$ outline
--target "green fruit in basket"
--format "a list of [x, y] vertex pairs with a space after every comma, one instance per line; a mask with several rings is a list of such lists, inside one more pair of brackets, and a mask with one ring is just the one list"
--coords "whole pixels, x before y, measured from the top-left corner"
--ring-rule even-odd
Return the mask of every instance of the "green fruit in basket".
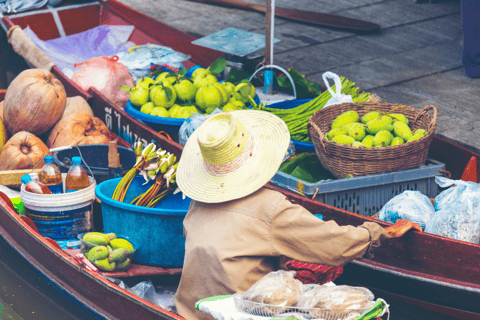
[[108, 255], [108, 261], [111, 262], [122, 262], [126, 260], [131, 254], [132, 253], [123, 248], [119, 248], [114, 250]]
[[223, 84], [218, 83], [214, 83], [216, 84], [213, 84], [222, 94], [223, 103], [225, 104], [228, 100], [229, 99], [229, 95]]
[[390, 117], [386, 115], [382, 116], [379, 119], [389, 124], [393, 124], [393, 119]]
[[365, 125], [360, 123], [355, 123], [349, 130], [347, 135], [355, 139], [355, 141], [362, 141], [366, 134], [365, 129]]
[[426, 130], [422, 129], [417, 129], [413, 134], [406, 142], [408, 143], [419, 139], [423, 137], [427, 132]]
[[422, 134], [420, 135], [424, 136], [426, 133], [427, 135], [427, 130], [423, 129], [418, 129], [414, 131], [413, 134], [414, 135]]
[[152, 86], [155, 84], [155, 80], [149, 77], [144, 77], [140, 79], [139, 79], [136, 84], [137, 87], [141, 87], [149, 90], [151, 86]]
[[331, 128], [332, 129], [340, 128], [347, 124], [357, 122], [359, 121], [359, 116], [357, 112], [353, 110], [349, 110], [351, 111], [347, 111], [336, 117], [332, 123]]
[[404, 140], [403, 139], [399, 137], [395, 137], [395, 139], [394, 137], [390, 145], [390, 146], [394, 146], [404, 144]]
[[154, 103], [152, 102], [147, 102], [146, 104], [142, 105], [142, 108], [141, 106], [140, 111], [146, 114], [150, 114], [155, 107]]
[[229, 82], [224, 82], [222, 83], [226, 90], [228, 95], [229, 95], [233, 93], [235, 89], [235, 85], [233, 83]]
[[364, 145], [359, 141], [354, 141], [352, 145], [354, 147], [364, 147]]
[[220, 108], [226, 101], [223, 100], [223, 95], [221, 91], [217, 87], [213, 85], [208, 86], [199, 88], [196, 94], [196, 99], [195, 97], [196, 105], [203, 111], [209, 108]]
[[166, 109], [162, 107], [156, 107], [151, 111], [150, 115], [162, 117], [170, 117], [169, 111]]
[[171, 85], [155, 85], [150, 91], [150, 97], [151, 101], [155, 104], [156, 107], [163, 107], [167, 109], [171, 107], [175, 102], [177, 96], [175, 91]]
[[94, 247], [87, 252], [87, 259], [91, 262], [93, 262], [97, 260], [101, 260], [107, 258], [109, 254], [109, 252], [106, 246], [96, 246], [98, 247]]
[[352, 137], [345, 135], [338, 135], [334, 137], [333, 136], [332, 141], [341, 144], [347, 144], [352, 145], [355, 141]]
[[185, 102], [186, 101], [191, 101], [195, 96], [197, 89], [191, 81], [187, 80], [181, 80], [180, 82], [173, 85], [174, 88], [177, 94], [177, 98]]
[[382, 116], [381, 112], [373, 111], [368, 113], [363, 116], [362, 115], [361, 122], [365, 124], [366, 124], [370, 121], [378, 118]]
[[386, 130], [380, 130], [375, 136], [373, 142], [373, 146], [376, 147], [383, 147], [390, 146], [391, 143], [394, 137], [393, 136], [390, 131]]
[[116, 239], [117, 237], [115, 233], [109, 233], [105, 234], [110, 240]]
[[175, 74], [167, 72], [162, 72], [156, 77], [155, 82], [157, 84], [162, 84], [164, 85], [173, 84], [176, 80]]
[[125, 239], [118, 238], [111, 241], [110, 242], [111, 247], [115, 250], [115, 249], [122, 248], [128, 250], [132, 253], [133, 253], [134, 249], [133, 245], [127, 240]]
[[214, 75], [210, 74], [202, 74], [198, 76], [197, 76], [194, 81], [193, 83], [195, 87], [199, 88], [218, 83], [218, 80]]
[[131, 264], [131, 260], [132, 259], [128, 258], [126, 260], [120, 263], [117, 263], [116, 269], [119, 270], [127, 269], [130, 265]]
[[370, 135], [366, 135], [364, 139], [363, 138], [362, 143], [365, 147], [369, 148], [373, 147], [374, 136]]
[[107, 247], [109, 254], [113, 251], [112, 247], [109, 245], [105, 246]]
[[234, 93], [234, 99], [242, 102], [246, 104], [250, 102], [249, 98], [247, 97], [249, 96], [253, 99], [254, 99], [256, 94], [256, 90], [254, 86], [250, 83], [244, 82], [242, 82], [235, 86]]
[[413, 135], [411, 130], [407, 124], [401, 121], [395, 121], [393, 124], [393, 131], [396, 136], [401, 138], [406, 141], [412, 137], [412, 135]]
[[388, 131], [392, 131], [393, 130], [393, 126], [383, 121], [378, 119], [376, 119], [369, 121], [366, 125], [366, 131], [371, 134], [374, 135], [375, 135], [379, 132], [384, 130]]
[[142, 106], [149, 101], [149, 90], [141, 87], [134, 87], [130, 92], [129, 98], [132, 105], [140, 107]]
[[114, 262], [108, 262], [110, 261], [106, 258], [103, 259], [94, 261], [93, 264], [99, 269], [103, 271], [113, 271], [116, 267], [116, 263]]
[[200, 112], [196, 107], [192, 106], [186, 106], [188, 107], [183, 107], [178, 110], [177, 114], [177, 118], [185, 118], [185, 119], [189, 118], [192, 114], [196, 113], [200, 113]]
[[401, 121], [407, 124], [407, 125], [409, 124], [409, 120], [408, 119], [405, 115], [401, 114], [389, 114], [389, 116], [393, 118], [394, 121]]
[[346, 135], [348, 134], [348, 130], [344, 127], [340, 128], [337, 128], [329, 131], [326, 135], [327, 140], [332, 140], [332, 138], [338, 135]]
[[198, 76], [202, 74], [210, 75], [212, 74], [210, 70], [203, 68], [197, 68], [197, 69], [193, 71], [191, 78], [192, 81], [194, 81], [197, 77]]
[[183, 107], [179, 106], [181, 105], [175, 104], [168, 110], [169, 112], [169, 116], [172, 118], [177, 118], [178, 111]]
[[233, 102], [229, 102], [222, 107], [222, 111], [227, 112], [239, 110], [243, 110], [242, 106], [237, 105], [240, 104], [242, 104], [244, 108], [245, 105], [240, 101], [231, 101]]
[[347, 134], [349, 130], [354, 126], [358, 124], [362, 124], [359, 122], [351, 122], [353, 123], [349, 123], [341, 127], [341, 129], [345, 129], [347, 132]]
[[105, 234], [96, 232], [89, 232], [91, 233], [87, 233], [83, 236], [83, 240], [87, 245], [98, 246], [103, 246], [107, 245], [110, 241], [110, 239]]
[[213, 113], [216, 109], [217, 108], [208, 108], [205, 110], [205, 114], [209, 114]]

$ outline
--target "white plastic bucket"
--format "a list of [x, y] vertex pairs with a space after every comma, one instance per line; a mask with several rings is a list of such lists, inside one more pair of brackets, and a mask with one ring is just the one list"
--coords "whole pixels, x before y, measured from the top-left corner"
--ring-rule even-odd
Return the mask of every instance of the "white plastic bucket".
[[[26, 215], [32, 219], [42, 236], [48, 237], [54, 240], [64, 249], [70, 248], [75, 249], [80, 248], [80, 242], [77, 237], [78, 234], [92, 231], [93, 227], [93, 202], [95, 198], [95, 192], [96, 182], [94, 178], [90, 177], [90, 186], [86, 188], [74, 192], [58, 194], [38, 194], [25, 191], [25, 184], [21, 185], [20, 197], [24, 204]], [[32, 180], [38, 180], [38, 175], [35, 173], [30, 173]], [[66, 172], [62, 175], [64, 190], [65, 188]]]

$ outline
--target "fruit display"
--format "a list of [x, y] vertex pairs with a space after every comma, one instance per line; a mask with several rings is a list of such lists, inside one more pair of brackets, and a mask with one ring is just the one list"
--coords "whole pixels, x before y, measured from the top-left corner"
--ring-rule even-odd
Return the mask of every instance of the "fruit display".
[[326, 135], [326, 139], [341, 144], [347, 144], [356, 147], [382, 147], [395, 146], [414, 141], [419, 139], [425, 135], [427, 131], [423, 129], [418, 129], [412, 132], [409, 126], [409, 120], [405, 115], [401, 114], [389, 113], [385, 114], [377, 111], [372, 111], [364, 115], [360, 118], [357, 112], [353, 110], [349, 110], [336, 117], [332, 123], [331, 129]]
[[116, 271], [125, 270], [130, 267], [133, 255], [136, 249], [131, 242], [123, 238], [117, 238], [116, 233], [110, 233], [106, 234], [97, 232], [90, 232], [84, 234], [81, 238], [81, 252], [85, 254], [88, 260], [94, 264], [99, 269], [103, 271]]
[[232, 111], [245, 109], [247, 104], [255, 104], [254, 100], [256, 92], [255, 88], [251, 83], [243, 81], [236, 85], [230, 82], [226, 82], [220, 83], [217, 78], [209, 69], [201, 68], [197, 68], [192, 74], [191, 78], [186, 78], [186, 69], [181, 69], [177, 72], [163, 72], [159, 74], [155, 78], [145, 77], [137, 81], [135, 87], [122, 87], [123, 90], [130, 91], [130, 103], [141, 112], [147, 114], [160, 117], [173, 118], [189, 118], [193, 113], [206, 114], [211, 114], [214, 110], [218, 108], [224, 111]]

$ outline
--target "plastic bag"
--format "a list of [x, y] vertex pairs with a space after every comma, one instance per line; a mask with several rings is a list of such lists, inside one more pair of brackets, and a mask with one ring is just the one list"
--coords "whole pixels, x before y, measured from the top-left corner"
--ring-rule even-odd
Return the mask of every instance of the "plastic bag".
[[190, 59], [190, 56], [177, 52], [171, 48], [149, 43], [149, 44], [132, 47], [127, 51], [118, 53], [119, 61], [126, 66], [136, 82], [141, 78], [149, 76], [150, 70], [150, 65], [161, 65], [165, 64], [177, 68], [183, 68], [183, 61]]
[[98, 57], [90, 59], [82, 64], [81, 68], [73, 74], [72, 79], [80, 88], [86, 91], [91, 87], [95, 88], [109, 100], [123, 108], [129, 99], [130, 92], [121, 90], [121, 86], [135, 87], [135, 83], [127, 68], [124, 65], [117, 61], [119, 57], [113, 56], [115, 57]]
[[37, 9], [43, 7], [49, 1], [47, 0], [1, 0], [0, 3], [0, 11], [3, 13], [16, 13], [28, 10]]
[[457, 180], [452, 180], [442, 177], [437, 176], [436, 181], [439, 186], [444, 187], [455, 185], [439, 194], [436, 198], [436, 202], [435, 206], [438, 210], [426, 225], [425, 232], [460, 240], [480, 244], [480, 186], [476, 183]]
[[[336, 74], [331, 72], [325, 72], [322, 76], [326, 86], [332, 97], [330, 98], [323, 108], [325, 108], [331, 105], [339, 104], [349, 102], [353, 102], [352, 97], [351, 95], [346, 95], [341, 93], [342, 85], [340, 77]], [[335, 83], [335, 93], [331, 88], [328, 79], [328, 78], [333, 79]]]
[[[192, 134], [210, 115], [206, 115], [195, 113], [184, 121], [179, 130], [179, 142], [181, 145], [185, 145], [188, 139]], [[210, 114], [212, 115], [223, 112], [223, 111], [217, 108]]]
[[[294, 278], [296, 272], [292, 271], [278, 270], [280, 271], [271, 272], [258, 281], [248, 290], [243, 295], [243, 300], [270, 305], [283, 307], [287, 307], [295, 305], [303, 292], [303, 284]], [[270, 308], [267, 306], [257, 306], [262, 310], [249, 310], [250, 313], [257, 314], [277, 314], [283, 310], [280, 308]]]
[[355, 287], [344, 285], [338, 286], [318, 286], [304, 293], [299, 299], [296, 307], [310, 308], [309, 314], [315, 318], [321, 318], [328, 317], [328, 311], [330, 310], [336, 318], [342, 319], [350, 315], [351, 313], [356, 312], [360, 315], [364, 311], [372, 307], [374, 303], [374, 296], [372, 292], [366, 288], [360, 287]]
[[39, 39], [35, 33], [28, 27], [23, 30], [30, 40], [40, 48], [57, 66], [63, 72], [70, 78], [76, 70], [73, 64], [83, 62], [95, 57], [105, 56], [109, 57], [114, 55], [121, 51], [125, 51], [135, 45], [131, 42], [127, 42], [134, 29], [134, 26], [113, 26], [102, 25], [80, 33], [45, 41]]
[[387, 222], [394, 223], [399, 219], [407, 219], [415, 223], [418, 223], [422, 229], [425, 229], [426, 224], [433, 215], [435, 210], [431, 202], [427, 196], [418, 191], [409, 191], [407, 190], [393, 198], [385, 204], [379, 213], [378, 219]]
[[114, 278], [108, 277], [106, 278], [121, 288], [126, 290], [151, 303], [155, 305], [160, 306], [157, 301], [157, 297], [155, 288], [151, 280], [143, 281], [130, 288], [121, 280]]

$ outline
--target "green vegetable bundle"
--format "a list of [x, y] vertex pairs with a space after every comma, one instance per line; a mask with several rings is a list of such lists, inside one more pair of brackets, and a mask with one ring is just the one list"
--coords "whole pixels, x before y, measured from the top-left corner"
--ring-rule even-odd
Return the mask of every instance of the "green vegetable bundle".
[[[260, 106], [258, 109], [270, 112], [280, 117], [287, 124], [292, 140], [304, 142], [311, 142], [308, 135], [307, 125], [310, 118], [315, 112], [323, 108], [330, 99], [331, 97], [330, 91], [326, 90], [317, 97], [306, 103], [291, 109], [279, 109]], [[361, 92], [359, 88], [355, 87], [355, 83], [341, 76], [342, 90], [342, 94], [351, 95], [353, 102], [366, 102], [371, 98], [371, 93]], [[335, 85], [331, 87], [335, 93]]]

